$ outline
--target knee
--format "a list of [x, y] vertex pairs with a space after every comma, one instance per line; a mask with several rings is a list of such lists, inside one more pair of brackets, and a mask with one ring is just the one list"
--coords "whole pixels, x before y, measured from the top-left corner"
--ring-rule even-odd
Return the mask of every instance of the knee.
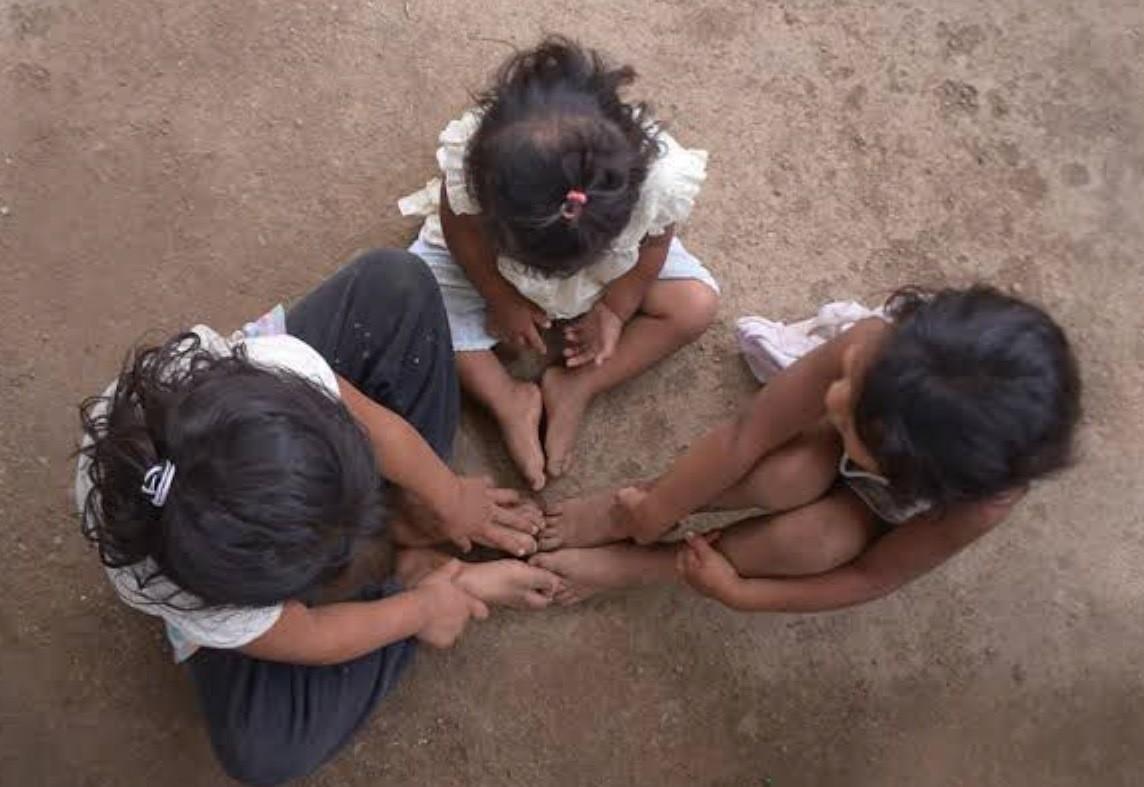
[[803, 540], [804, 572], [810, 574], [822, 573], [830, 571], [851, 561], [861, 553], [870, 539], [870, 535], [866, 522], [844, 517], [838, 518], [822, 518], [806, 527], [801, 534]]
[[794, 509], [817, 500], [831, 488], [837, 474], [835, 453], [808, 447], [801, 447], [796, 450], [783, 451], [765, 459], [757, 474], [756, 491], [760, 506], [775, 511], [785, 511]]
[[308, 774], [321, 763], [305, 761], [298, 753], [301, 747], [292, 747], [284, 744], [269, 746], [251, 731], [243, 732], [231, 730], [224, 736], [215, 736], [214, 745], [215, 754], [224, 771], [234, 780], [255, 787], [273, 787]]
[[700, 281], [694, 280], [687, 282], [688, 286], [682, 289], [673, 318], [681, 333], [688, 341], [693, 341], [701, 336], [714, 321], [719, 307], [719, 295], [710, 286]]
[[364, 253], [355, 259], [349, 266], [359, 286], [372, 297], [385, 298], [391, 302], [423, 308], [427, 300], [440, 300], [439, 289], [435, 278], [425, 262], [419, 257], [407, 251], [396, 249], [376, 249]]

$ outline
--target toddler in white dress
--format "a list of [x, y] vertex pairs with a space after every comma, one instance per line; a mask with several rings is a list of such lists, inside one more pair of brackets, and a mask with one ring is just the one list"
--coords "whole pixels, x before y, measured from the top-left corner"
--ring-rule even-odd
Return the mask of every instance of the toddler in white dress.
[[[566, 471], [578, 424], [594, 396], [633, 377], [701, 335], [715, 317], [719, 289], [712, 274], [675, 238], [676, 227], [687, 219], [705, 176], [707, 152], [685, 148], [656, 126], [644, 105], [622, 102], [617, 91], [636, 77], [631, 67], [610, 68], [597, 53], [560, 38], [548, 38], [536, 48], [513, 56], [475, 107], [442, 131], [437, 157], [442, 176], [399, 203], [402, 213], [426, 217], [412, 251], [428, 263], [443, 291], [463, 388], [495, 414], [514, 460], [533, 490]], [[514, 379], [490, 350], [500, 342], [545, 353], [545, 330], [558, 321], [564, 345], [562, 364], [547, 368], [539, 384]]]

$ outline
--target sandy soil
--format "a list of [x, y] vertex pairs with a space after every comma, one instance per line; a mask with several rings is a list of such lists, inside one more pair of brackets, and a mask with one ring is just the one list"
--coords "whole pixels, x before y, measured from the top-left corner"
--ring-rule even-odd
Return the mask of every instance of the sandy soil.
[[[413, 233], [393, 203], [430, 176], [434, 135], [513, 43], [528, 44], [543, 30], [570, 31], [633, 62], [644, 74], [641, 87], [683, 142], [711, 150], [710, 178], [685, 240], [717, 272], [726, 290], [718, 325], [700, 342], [594, 409], [575, 474], [552, 491], [559, 496], [653, 471], [750, 390], [728, 328], [744, 311], [798, 318], [829, 297], [880, 298], [897, 285], [994, 281], [1045, 303], [1071, 331], [1085, 367], [1087, 412], [1080, 465], [1030, 496], [1010, 523], [941, 570], [888, 599], [854, 611], [809, 617], [734, 615], [681, 590], [651, 590], [539, 616], [500, 614], [447, 654], [427, 653], [353, 746], [307, 784], [318, 785], [972, 785], [1131, 785], [1144, 773], [1144, 527], [1144, 273], [1144, 7], [1136, 0], [678, 2], [451, 0], [296, 2], [2, 0], [0, 10], [0, 492], [6, 558], [0, 587], [0, 782], [16, 785], [222, 784], [183, 675], [168, 663], [158, 627], [116, 603], [77, 527], [69, 497], [78, 399], [103, 387], [130, 343], [200, 321], [228, 329], [314, 284], [358, 248], [406, 243]], [[486, 464], [513, 479], [486, 423], [470, 417], [462, 440], [469, 465]]]

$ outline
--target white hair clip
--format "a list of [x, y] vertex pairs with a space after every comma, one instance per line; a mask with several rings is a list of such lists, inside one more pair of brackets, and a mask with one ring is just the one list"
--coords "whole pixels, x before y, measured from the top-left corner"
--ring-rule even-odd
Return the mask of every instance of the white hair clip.
[[141, 490], [149, 499], [154, 507], [163, 507], [167, 499], [175, 474], [175, 466], [170, 460], [164, 460], [149, 468], [146, 472]]

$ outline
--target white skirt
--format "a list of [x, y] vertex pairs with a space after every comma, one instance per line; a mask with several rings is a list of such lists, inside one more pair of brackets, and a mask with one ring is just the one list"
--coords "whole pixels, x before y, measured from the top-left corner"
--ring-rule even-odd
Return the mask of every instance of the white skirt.
[[[486, 303], [462, 269], [453, 259], [448, 249], [418, 238], [409, 248], [410, 252], [422, 258], [435, 276], [441, 289], [450, 327], [455, 351], [489, 350], [500, 341], [486, 332]], [[659, 275], [659, 280], [694, 280], [702, 282], [719, 294], [719, 287], [714, 277], [695, 256], [686, 250], [678, 238], [673, 238], [670, 244], [666, 261]]]

